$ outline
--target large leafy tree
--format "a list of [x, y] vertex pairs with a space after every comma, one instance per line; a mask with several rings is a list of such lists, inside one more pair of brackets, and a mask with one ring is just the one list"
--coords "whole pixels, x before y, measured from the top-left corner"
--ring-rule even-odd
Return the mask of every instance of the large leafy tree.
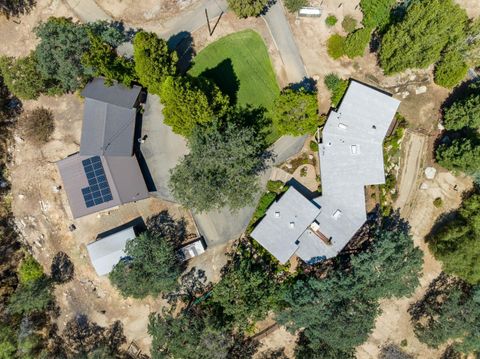
[[280, 301], [281, 296], [280, 289], [280, 278], [276, 273], [274, 264], [257, 253], [249, 242], [245, 240], [240, 242], [238, 246], [235, 250], [228, 264], [224, 267], [221, 281], [214, 286], [210, 302], [216, 309], [216, 312], [221, 314], [224, 321], [232, 324], [235, 329], [241, 331], [251, 329], [257, 321], [262, 320], [266, 317], [269, 311], [275, 309]]
[[228, 97], [222, 94], [216, 85], [204, 79], [185, 77], [174, 77], [168, 76], [161, 85], [160, 94], [160, 98], [163, 105], [164, 122], [171, 127], [174, 132], [187, 137], [191, 135], [192, 131], [196, 124], [206, 124], [212, 121], [214, 116], [221, 116], [225, 113], [229, 106], [229, 101]]
[[455, 102], [444, 110], [443, 121], [446, 129], [451, 130], [459, 130], [465, 127], [467, 127], [475, 129], [480, 128], [480, 93], [476, 93], [465, 98]]
[[176, 167], [172, 169], [169, 185], [175, 198], [183, 205], [201, 212], [226, 206], [234, 210], [254, 202], [255, 196], [259, 189], [257, 176], [266, 169], [270, 153], [265, 151], [266, 145], [264, 137], [255, 127], [238, 125], [248, 117], [252, 115], [250, 109], [232, 110], [225, 121], [215, 120], [208, 126], [196, 126], [188, 142], [190, 151]]
[[480, 169], [480, 146], [478, 138], [474, 137], [470, 138], [463, 138], [455, 139], [449, 143], [440, 145], [436, 150], [436, 161], [442, 166], [452, 171], [457, 171], [464, 172], [471, 175]]
[[280, 133], [296, 136], [313, 133], [319, 125], [318, 106], [315, 92], [309, 92], [302, 88], [299, 90], [288, 88], [283, 90], [274, 103], [273, 110], [273, 120]]
[[166, 41], [159, 38], [156, 34], [142, 31], [136, 34], [133, 42], [134, 48], [134, 53], [135, 69], [140, 83], [152, 93], [159, 94], [161, 84], [167, 76], [174, 76], [176, 73], [176, 65], [178, 58], [176, 51], [170, 51]]
[[92, 31], [88, 31], [88, 35], [90, 42], [90, 48], [82, 55], [82, 63], [86, 69], [90, 69], [95, 76], [103, 76], [105, 79], [107, 84], [111, 84], [115, 81], [121, 82], [126, 86], [130, 86], [133, 81], [136, 80], [136, 75], [133, 61], [122, 56], [118, 56], [113, 47], [103, 41], [99, 36], [95, 35]]
[[420, 341], [432, 347], [437, 347], [447, 342], [452, 345], [455, 350], [467, 354], [478, 354], [480, 351], [480, 333], [478, 329], [478, 324], [480, 320], [480, 286], [469, 286], [442, 275], [434, 281], [430, 287], [427, 295], [421, 300], [411, 307], [410, 312], [415, 332]]
[[10, 301], [8, 307], [8, 312], [15, 314], [29, 314], [44, 311], [53, 301], [52, 287], [50, 279], [43, 275], [41, 278], [22, 284], [17, 288], [14, 294], [10, 297]]
[[474, 194], [463, 202], [461, 207], [458, 212], [456, 218], [446, 223], [430, 236], [429, 241], [429, 245], [435, 257], [442, 261], [444, 272], [456, 275], [468, 282], [473, 284], [480, 283], [480, 266], [478, 259], [480, 256], [480, 194]]
[[44, 79], [37, 69], [37, 61], [34, 53], [32, 53], [28, 56], [23, 58], [16, 59], [8, 57], [0, 57], [0, 71], [9, 90], [18, 97], [25, 100], [32, 99], [36, 99], [46, 88], [46, 84]]
[[238, 17], [243, 18], [261, 15], [266, 8], [268, 4], [268, 0], [228, 0], [228, 6]]
[[422, 252], [413, 246], [413, 241], [404, 228], [381, 228], [375, 235], [373, 247], [368, 251], [352, 257], [349, 270], [337, 271], [324, 279], [311, 278], [297, 281], [285, 294], [284, 298], [289, 307], [278, 314], [278, 321], [292, 330], [303, 330], [299, 351], [305, 353], [322, 352], [321, 358], [352, 358], [355, 347], [363, 343], [375, 325], [375, 319], [379, 311], [378, 300], [382, 298], [406, 296], [412, 293], [418, 283], [418, 277], [422, 263]]
[[118, 288], [122, 295], [126, 297], [143, 298], [149, 295], [156, 296], [162, 292], [173, 290], [177, 286], [177, 281], [182, 271], [181, 263], [176, 255], [173, 245], [163, 238], [144, 232], [134, 239], [127, 242], [125, 250], [128, 259], [120, 261], [113, 269], [109, 277], [114, 286]]
[[380, 52], [380, 62], [386, 74], [391, 74], [403, 71], [409, 68], [425, 68], [440, 59], [442, 51], [448, 46], [465, 39], [468, 19], [465, 11], [452, 0], [425, 0], [423, 1], [414, 1], [408, 8], [404, 19], [398, 23], [392, 25], [383, 37]]

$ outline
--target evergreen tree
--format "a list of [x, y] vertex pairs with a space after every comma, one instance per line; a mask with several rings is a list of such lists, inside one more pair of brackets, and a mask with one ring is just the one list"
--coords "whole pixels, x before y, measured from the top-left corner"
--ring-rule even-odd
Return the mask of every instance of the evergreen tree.
[[381, 28], [388, 24], [390, 17], [391, 8], [392, 9], [396, 2], [395, 0], [361, 0], [360, 5], [363, 15], [362, 23], [364, 27], [369, 28]]
[[25, 100], [38, 98], [39, 95], [46, 90], [46, 83], [42, 76], [38, 71], [36, 58], [33, 52], [29, 56], [17, 59], [6, 57], [0, 57], [0, 71], [6, 85], [11, 92], [20, 98]]
[[165, 40], [158, 38], [156, 34], [141, 31], [136, 34], [133, 42], [134, 48], [134, 52], [135, 70], [141, 84], [148, 89], [149, 93], [159, 94], [161, 84], [167, 76], [174, 76], [176, 73], [176, 65], [178, 58], [176, 51], [171, 52], [168, 48], [167, 42]]
[[372, 32], [370, 28], [361, 28], [351, 33], [346, 37], [345, 42], [344, 49], [345, 53], [348, 57], [352, 59], [356, 57], [363, 56], [364, 52], [365, 52], [365, 48], [368, 44], [370, 40], [371, 32]]
[[440, 61], [436, 64], [434, 73], [434, 77], [435, 83], [441, 86], [448, 88], [452, 88], [459, 84], [465, 77], [467, 75], [468, 67], [464, 60], [464, 58], [460, 52], [456, 51], [447, 51], [442, 57]]
[[268, 0], [227, 0], [229, 8], [239, 17], [242, 18], [252, 17], [261, 15], [266, 8], [268, 4]]
[[455, 102], [444, 110], [443, 122], [447, 130], [459, 130], [465, 127], [475, 129], [480, 128], [480, 94], [473, 94], [468, 97]]
[[474, 138], [461, 138], [453, 140], [450, 144], [443, 144], [438, 147], [436, 151], [436, 159], [439, 164], [449, 170], [464, 172], [468, 174], [472, 174], [479, 170], [480, 170], [480, 146], [478, 143], [478, 139]]
[[465, 11], [452, 0], [425, 0], [423, 1], [415, 1], [411, 3], [403, 20], [391, 26], [382, 39], [380, 54], [380, 63], [386, 74], [398, 73], [409, 68], [425, 68], [439, 60], [444, 49], [449, 45], [465, 39], [468, 19]]

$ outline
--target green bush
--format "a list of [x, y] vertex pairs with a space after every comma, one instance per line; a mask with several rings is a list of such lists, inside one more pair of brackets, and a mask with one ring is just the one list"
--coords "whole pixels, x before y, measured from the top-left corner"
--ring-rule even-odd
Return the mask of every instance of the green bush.
[[348, 87], [348, 80], [344, 80], [339, 78], [336, 74], [332, 73], [326, 75], [324, 79], [325, 84], [331, 93], [331, 106], [336, 108], [340, 102]]
[[433, 203], [436, 208], [439, 208], [443, 206], [443, 200], [439, 197], [438, 197], [434, 199]]
[[345, 16], [342, 22], [342, 27], [347, 33], [351, 33], [352, 32], [356, 29], [357, 25], [357, 22], [352, 16], [348, 15], [346, 16]]
[[438, 147], [436, 151], [436, 159], [439, 164], [449, 170], [454, 171], [460, 171], [468, 174], [472, 174], [480, 170], [480, 145], [478, 139], [462, 138], [453, 140], [450, 144], [443, 144]]
[[337, 19], [334, 15], [330, 15], [326, 18], [325, 22], [327, 26], [332, 27], [336, 24], [338, 20]]
[[347, 36], [345, 40], [344, 51], [347, 56], [352, 59], [359, 56], [363, 56], [364, 52], [365, 52], [365, 48], [369, 43], [371, 35], [371, 29], [367, 28], [361, 28], [351, 33]]
[[390, 18], [390, 14], [391, 10], [396, 3], [396, 0], [361, 0], [360, 5], [363, 14], [363, 18], [362, 22], [364, 27], [377, 28], [381, 28], [388, 24]]
[[285, 0], [284, 3], [287, 9], [290, 13], [294, 13], [299, 11], [301, 8], [309, 5], [308, 0]]
[[334, 58], [332, 59], [337, 59], [344, 55], [345, 55], [345, 38], [343, 37], [338, 34], [333, 34], [327, 41], [327, 51], [330, 57]]
[[277, 193], [277, 194], [282, 192], [284, 187], [284, 183], [283, 182], [279, 180], [273, 181], [274, 180], [269, 180], [267, 183], [267, 191]]
[[30, 255], [28, 254], [22, 261], [18, 272], [19, 280], [21, 284], [25, 284], [36, 281], [41, 278], [44, 274], [43, 269], [39, 263]]
[[227, 0], [229, 8], [240, 18], [244, 18], [257, 16], [261, 15], [263, 11], [264, 11], [268, 4], [268, 0]]
[[311, 151], [317, 152], [319, 148], [318, 144], [317, 142], [312, 140], [309, 145]]
[[475, 95], [475, 93], [465, 98], [457, 101], [445, 109], [443, 120], [446, 130], [460, 130], [465, 127], [475, 129], [480, 128], [480, 93]]
[[463, 80], [467, 74], [468, 69], [468, 65], [464, 61], [462, 54], [457, 51], [449, 51], [444, 54], [440, 61], [436, 64], [434, 72], [434, 77], [435, 83], [443, 87], [452, 88], [459, 84]]
[[37, 61], [34, 53], [32, 53], [28, 56], [23, 58], [16, 59], [8, 57], [0, 57], [0, 71], [9, 90], [18, 97], [25, 100], [36, 99], [45, 89], [45, 82], [41, 74], [37, 70]]

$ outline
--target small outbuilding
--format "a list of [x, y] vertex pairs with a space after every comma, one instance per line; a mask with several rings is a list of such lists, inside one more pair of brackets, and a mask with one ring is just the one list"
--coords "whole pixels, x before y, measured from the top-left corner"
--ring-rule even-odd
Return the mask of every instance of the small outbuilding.
[[127, 257], [124, 251], [127, 241], [135, 239], [136, 235], [133, 226], [132, 226], [109, 235], [102, 238], [99, 238], [94, 242], [87, 245], [87, 249], [93, 266], [96, 272], [100, 277], [111, 272], [113, 268], [121, 259]]

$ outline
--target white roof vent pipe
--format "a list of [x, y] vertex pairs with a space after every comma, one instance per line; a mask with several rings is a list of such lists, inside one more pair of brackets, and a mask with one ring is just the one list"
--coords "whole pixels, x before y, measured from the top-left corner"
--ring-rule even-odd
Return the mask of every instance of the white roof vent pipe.
[[274, 214], [276, 218], [279, 218], [280, 216], [280, 212], [278, 211], [277, 210]]
[[348, 127], [347, 125], [343, 123], [339, 123], [338, 126], [340, 129], [346, 130]]
[[289, 227], [293, 229], [295, 226], [295, 222], [290, 222], [289, 225]]

